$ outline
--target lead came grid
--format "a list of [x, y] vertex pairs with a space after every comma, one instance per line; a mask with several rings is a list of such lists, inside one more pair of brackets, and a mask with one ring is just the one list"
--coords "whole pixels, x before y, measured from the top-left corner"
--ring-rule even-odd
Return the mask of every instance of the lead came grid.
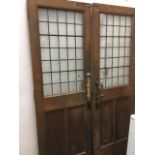
[[83, 59], [83, 15], [81, 12], [67, 11], [52, 9], [46, 9], [40, 8], [38, 17], [39, 19], [40, 44], [41, 51], [42, 67], [43, 86], [43, 90], [44, 96], [51, 95], [66, 93], [77, 92], [84, 90], [84, 80], [83, 76], [84, 72]]
[[130, 66], [129, 62], [130, 58], [130, 44], [132, 36], [131, 35], [131, 17], [129, 16], [114, 15], [108, 14], [100, 14], [100, 82], [103, 86], [105, 88], [109, 88], [123, 85], [127, 85], [129, 82], [129, 70]]

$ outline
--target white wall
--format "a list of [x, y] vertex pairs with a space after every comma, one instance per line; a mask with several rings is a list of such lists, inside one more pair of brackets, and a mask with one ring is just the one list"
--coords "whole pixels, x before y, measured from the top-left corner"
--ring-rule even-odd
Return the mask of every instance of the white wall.
[[[19, 120], [20, 128], [20, 155], [38, 155], [37, 137], [36, 132], [36, 122], [34, 105], [33, 94], [33, 93], [32, 70], [30, 52], [29, 38], [28, 31], [27, 13], [26, 6], [26, 0], [20, 0], [20, 95], [20, 114]], [[129, 6], [133, 6], [134, 8], [134, 0], [85, 0], [85, 2], [90, 2], [90, 3], [94, 2], [98, 2], [106, 4], [120, 5]]]

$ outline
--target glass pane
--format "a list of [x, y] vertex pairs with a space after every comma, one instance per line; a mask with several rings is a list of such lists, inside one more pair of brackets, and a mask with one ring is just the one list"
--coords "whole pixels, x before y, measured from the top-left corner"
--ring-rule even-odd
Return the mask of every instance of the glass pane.
[[112, 58], [107, 58], [106, 61], [106, 67], [112, 67]]
[[114, 36], [119, 36], [119, 27], [118, 26], [114, 26]]
[[129, 57], [125, 57], [125, 62], [124, 63], [125, 65], [129, 65]]
[[67, 22], [70, 23], [74, 23], [74, 13], [69, 11], [67, 13]]
[[113, 25], [113, 15], [107, 15], [107, 25]]
[[52, 82], [55, 83], [59, 83], [60, 81], [60, 77], [59, 73], [52, 73]]
[[60, 49], [60, 59], [67, 59], [67, 49]]
[[60, 61], [61, 69], [61, 71], [67, 71], [68, 70], [67, 67], [68, 69], [67, 65], [67, 61]]
[[106, 36], [106, 26], [101, 26], [100, 31], [100, 36]]
[[53, 47], [58, 47], [58, 37], [56, 36], [50, 36], [50, 46]]
[[106, 25], [106, 15], [104, 14], [100, 14], [100, 24], [102, 25]]
[[83, 47], [83, 38], [81, 37], [76, 37], [76, 47]]
[[131, 26], [131, 17], [126, 17], [126, 24], [127, 26]]
[[126, 38], [125, 41], [125, 46], [131, 47], [130, 46], [130, 38]]
[[59, 61], [52, 61], [52, 72], [59, 71]]
[[50, 61], [42, 61], [42, 71], [45, 72], [50, 72], [50, 70], [51, 72]]
[[83, 26], [81, 25], [76, 25], [76, 35], [83, 35]]
[[113, 57], [118, 57], [119, 55], [119, 48], [113, 48]]
[[119, 45], [119, 38], [116, 38], [116, 36], [113, 40], [113, 46], [118, 47]]
[[44, 96], [47, 96], [52, 94], [51, 84], [47, 84], [49, 85], [44, 85], [43, 88]]
[[44, 60], [50, 60], [50, 56], [49, 49], [41, 49], [41, 59]]
[[118, 68], [113, 68], [113, 77], [117, 77], [118, 75]]
[[39, 23], [39, 30], [40, 34], [48, 34], [48, 23], [42, 22], [44, 23]]
[[106, 38], [104, 37], [100, 37], [100, 47], [105, 47], [106, 45]]
[[74, 70], [73, 72], [69, 72], [69, 81], [76, 81], [76, 72]]
[[69, 60], [69, 70], [75, 70], [75, 60]]
[[48, 20], [47, 15], [47, 9], [39, 9], [39, 16], [38, 14], [39, 18], [39, 21], [47, 21]]
[[104, 68], [105, 66], [105, 59], [100, 59], [100, 68]]
[[126, 27], [126, 36], [131, 36], [131, 27]]
[[[105, 51], [106, 53], [105, 48], [100, 48], [100, 58], [104, 58], [105, 56]], [[107, 54], [108, 56], [110, 52], [107, 52]]]
[[107, 26], [107, 36], [113, 36], [113, 26]]
[[124, 67], [124, 75], [129, 75], [129, 67]]
[[125, 56], [130, 56], [130, 48], [125, 48]]
[[76, 60], [76, 64], [77, 70], [82, 70], [83, 68], [83, 60]]
[[112, 57], [112, 48], [107, 48], [107, 57]]
[[107, 79], [106, 82], [106, 86], [107, 88], [112, 86], [112, 79]]
[[68, 58], [71, 59], [75, 59], [75, 49], [68, 49]]
[[53, 84], [53, 94], [59, 94], [60, 92], [60, 85], [58, 84]]
[[120, 67], [119, 70], [119, 76], [122, 76], [123, 74], [123, 67]]
[[118, 86], [118, 78], [116, 77], [117, 78], [113, 78], [113, 84], [114, 88], [116, 86]]
[[76, 59], [83, 59], [83, 49], [82, 48], [80, 49], [76, 49]]
[[58, 33], [58, 27], [57, 23], [49, 23], [49, 33], [52, 35], [57, 35]]
[[81, 80], [79, 81], [83, 80], [83, 71], [77, 71], [77, 80]]
[[40, 46], [43, 47], [49, 47], [49, 40], [48, 36], [40, 36]]
[[123, 85], [123, 77], [119, 77], [119, 85]]
[[82, 24], [83, 22], [83, 18], [82, 13], [77, 13], [76, 11], [75, 16], [75, 23], [77, 23]]
[[120, 27], [120, 36], [125, 36], [125, 27]]
[[113, 38], [111, 37], [107, 37], [107, 47], [112, 47], [112, 45], [113, 41], [112, 43]]
[[117, 67], [119, 63], [118, 64], [119, 61], [118, 60], [120, 59], [116, 58], [113, 58], [113, 67]]
[[101, 79], [105, 78], [105, 69], [100, 69], [100, 77]]
[[70, 35], [74, 35], [75, 33], [74, 27], [75, 29], [74, 24], [68, 24], [67, 27], [67, 34]]
[[120, 46], [123, 46], [124, 48], [125, 44], [125, 38], [120, 38]]
[[50, 84], [51, 82], [51, 73], [44, 73], [43, 76], [43, 84]]
[[66, 47], [67, 43], [66, 42], [66, 37], [59, 37], [59, 41], [60, 47]]
[[58, 49], [51, 49], [51, 60], [58, 60], [58, 56], [59, 58], [58, 54], [58, 52], [59, 54]]
[[119, 16], [115, 15], [114, 18], [114, 25], [119, 25]]
[[119, 58], [119, 66], [123, 66], [124, 64], [124, 57], [120, 57], [122, 58]]
[[58, 11], [58, 21], [61, 22], [66, 22], [66, 15], [65, 11]]
[[70, 82], [69, 85], [69, 92], [75, 92], [76, 90], [76, 82]]
[[67, 82], [68, 80], [68, 73], [66, 72], [61, 72], [61, 82]]
[[125, 16], [121, 16], [120, 20], [120, 24], [123, 26], [125, 26]]
[[66, 35], [66, 24], [59, 23], [59, 35]]
[[83, 89], [83, 82], [79, 81], [77, 83], [77, 91], [82, 91]]
[[57, 11], [55, 10], [48, 10], [49, 20], [49, 21], [56, 22], [57, 22]]
[[61, 85], [61, 89], [62, 93], [68, 93], [68, 83], [62, 83]]
[[120, 48], [119, 56], [120, 54], [120, 56], [124, 56], [124, 53], [125, 49], [124, 48]]
[[124, 79], [124, 84], [128, 84], [129, 83], [129, 79], [128, 76], [125, 76]]
[[107, 71], [106, 76], [106, 77], [110, 77], [108, 78], [112, 77], [112, 69], [106, 69], [106, 73]]
[[68, 47], [75, 47], [75, 37], [68, 37]]

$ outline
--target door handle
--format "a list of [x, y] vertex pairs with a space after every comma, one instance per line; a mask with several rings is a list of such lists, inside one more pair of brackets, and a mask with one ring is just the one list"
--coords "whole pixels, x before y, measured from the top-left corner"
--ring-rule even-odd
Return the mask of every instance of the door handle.
[[88, 73], [86, 75], [87, 82], [86, 83], [86, 96], [87, 104], [88, 108], [90, 108], [91, 100], [91, 75], [92, 74]]

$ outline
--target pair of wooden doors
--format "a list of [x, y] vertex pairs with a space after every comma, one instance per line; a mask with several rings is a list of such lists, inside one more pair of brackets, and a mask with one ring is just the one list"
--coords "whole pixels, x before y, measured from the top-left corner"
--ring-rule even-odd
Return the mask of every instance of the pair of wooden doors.
[[97, 4], [92, 5], [81, 3], [64, 1], [60, 0], [55, 1], [47, 0], [28, 0], [28, 15], [30, 35], [34, 85], [34, 92], [36, 109], [39, 152], [40, 155], [125, 155], [127, 141], [129, 122], [129, 117], [132, 111], [134, 95], [134, 9], [130, 8]]

